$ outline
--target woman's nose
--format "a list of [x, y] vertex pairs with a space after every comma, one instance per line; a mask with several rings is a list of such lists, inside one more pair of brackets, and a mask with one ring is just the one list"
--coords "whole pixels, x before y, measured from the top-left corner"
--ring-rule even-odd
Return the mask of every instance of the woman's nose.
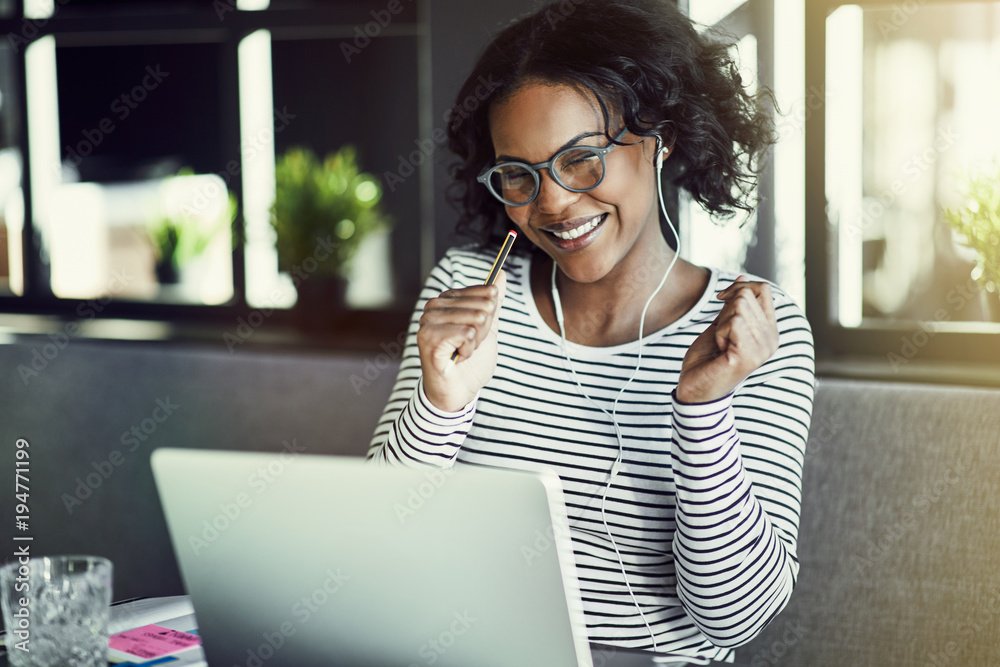
[[556, 182], [547, 169], [540, 172], [539, 192], [534, 202], [538, 212], [549, 214], [556, 214], [563, 211], [580, 197], [580, 193], [569, 191]]

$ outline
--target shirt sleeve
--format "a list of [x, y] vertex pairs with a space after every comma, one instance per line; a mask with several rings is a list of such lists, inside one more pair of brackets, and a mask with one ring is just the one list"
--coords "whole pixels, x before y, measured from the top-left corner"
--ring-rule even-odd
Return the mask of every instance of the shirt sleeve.
[[787, 605], [799, 570], [796, 549], [800, 509], [802, 471], [814, 395], [814, 353], [810, 327], [798, 307], [784, 294], [774, 299], [779, 328], [779, 350], [731, 394], [713, 402], [687, 405], [673, 396], [672, 462], [676, 489], [676, 530], [673, 542], [678, 595], [695, 624], [715, 646], [731, 648], [749, 642]]
[[386, 465], [451, 467], [473, 422], [476, 402], [475, 399], [458, 412], [445, 412], [435, 407], [424, 394], [417, 342], [417, 332], [421, 315], [426, 302], [448, 289], [461, 286], [460, 271], [456, 272], [450, 252], [432, 271], [422, 290], [411, 318], [398, 374], [392, 391], [374, 432], [366, 458], [369, 462]]

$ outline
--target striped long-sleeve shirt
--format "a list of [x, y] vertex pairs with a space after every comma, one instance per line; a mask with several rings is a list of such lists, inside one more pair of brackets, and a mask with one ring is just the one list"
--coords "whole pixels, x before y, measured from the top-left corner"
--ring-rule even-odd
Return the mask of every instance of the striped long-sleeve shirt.
[[[620, 551], [629, 583], [656, 638], [658, 650], [728, 660], [733, 648], [752, 639], [788, 602], [798, 570], [796, 555], [803, 459], [811, 415], [814, 384], [812, 335], [801, 310], [778, 287], [772, 290], [780, 336], [778, 351], [728, 396], [703, 405], [679, 403], [674, 392], [686, 349], [720, 312], [723, 302], [714, 297], [738, 275], [713, 269], [708, 288], [690, 311], [662, 330], [643, 337], [641, 368], [618, 403], [616, 417], [623, 435], [623, 465], [607, 493], [605, 517]], [[415, 308], [396, 384], [374, 434], [367, 458], [375, 462], [411, 466], [485, 465], [527, 470], [554, 469], [563, 484], [575, 560], [590, 641], [652, 650], [653, 642], [630, 596], [601, 515], [601, 501], [619, 446], [611, 419], [580, 393], [556, 335], [542, 320], [529, 287], [529, 257], [511, 256], [506, 264], [507, 290], [499, 318], [498, 361], [494, 376], [467, 407], [453, 414], [436, 409], [423, 394], [416, 334], [424, 303], [445, 290], [481, 284], [491, 265], [493, 254], [454, 248], [432, 271]], [[567, 343], [572, 366], [587, 394], [607, 411], [636, 366], [638, 341], [598, 349]]]

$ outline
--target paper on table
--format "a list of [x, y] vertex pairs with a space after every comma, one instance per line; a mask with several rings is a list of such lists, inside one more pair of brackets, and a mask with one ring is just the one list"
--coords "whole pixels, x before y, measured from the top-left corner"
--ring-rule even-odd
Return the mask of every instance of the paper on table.
[[190, 648], [199, 645], [201, 640], [197, 635], [167, 628], [154, 624], [144, 626], [110, 636], [109, 648], [115, 650], [124, 652], [137, 657], [149, 660]]
[[112, 606], [108, 629], [110, 636], [124, 631], [193, 614], [194, 609], [189, 596], [173, 596], [169, 597], [142, 599], [118, 605]]
[[[199, 645], [173, 653], [169, 657], [162, 660], [157, 660], [156, 664], [169, 661], [170, 667], [208, 667], [202, 647], [203, 646]], [[108, 658], [110, 663], [133, 663], [137, 660], [133, 655], [124, 652], [109, 648], [108, 653]]]
[[[156, 623], [175, 629], [187, 631], [197, 629], [197, 623], [194, 619], [194, 608], [188, 595], [156, 598], [146, 598], [111, 606], [108, 628], [109, 636], [128, 630], [150, 624]], [[0, 648], [4, 643], [4, 633], [0, 633]], [[177, 623], [178, 619], [185, 622]]]
[[[196, 630], [198, 625], [189, 595], [168, 597], [137, 600], [112, 607], [109, 625], [109, 635], [151, 624], [156, 624], [164, 627], [187, 632]], [[207, 667], [201, 645], [172, 654], [171, 667]], [[131, 662], [129, 654], [117, 651], [109, 647], [108, 657], [110, 662]]]

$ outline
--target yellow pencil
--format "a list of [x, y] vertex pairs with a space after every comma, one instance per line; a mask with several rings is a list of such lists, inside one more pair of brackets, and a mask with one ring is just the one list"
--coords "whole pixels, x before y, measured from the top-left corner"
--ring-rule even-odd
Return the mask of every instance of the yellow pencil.
[[[487, 286], [493, 285], [502, 267], [517, 236], [517, 231], [510, 230], [503, 243], [484, 284]], [[459, 354], [458, 348], [451, 355], [451, 361], [455, 362]]]

